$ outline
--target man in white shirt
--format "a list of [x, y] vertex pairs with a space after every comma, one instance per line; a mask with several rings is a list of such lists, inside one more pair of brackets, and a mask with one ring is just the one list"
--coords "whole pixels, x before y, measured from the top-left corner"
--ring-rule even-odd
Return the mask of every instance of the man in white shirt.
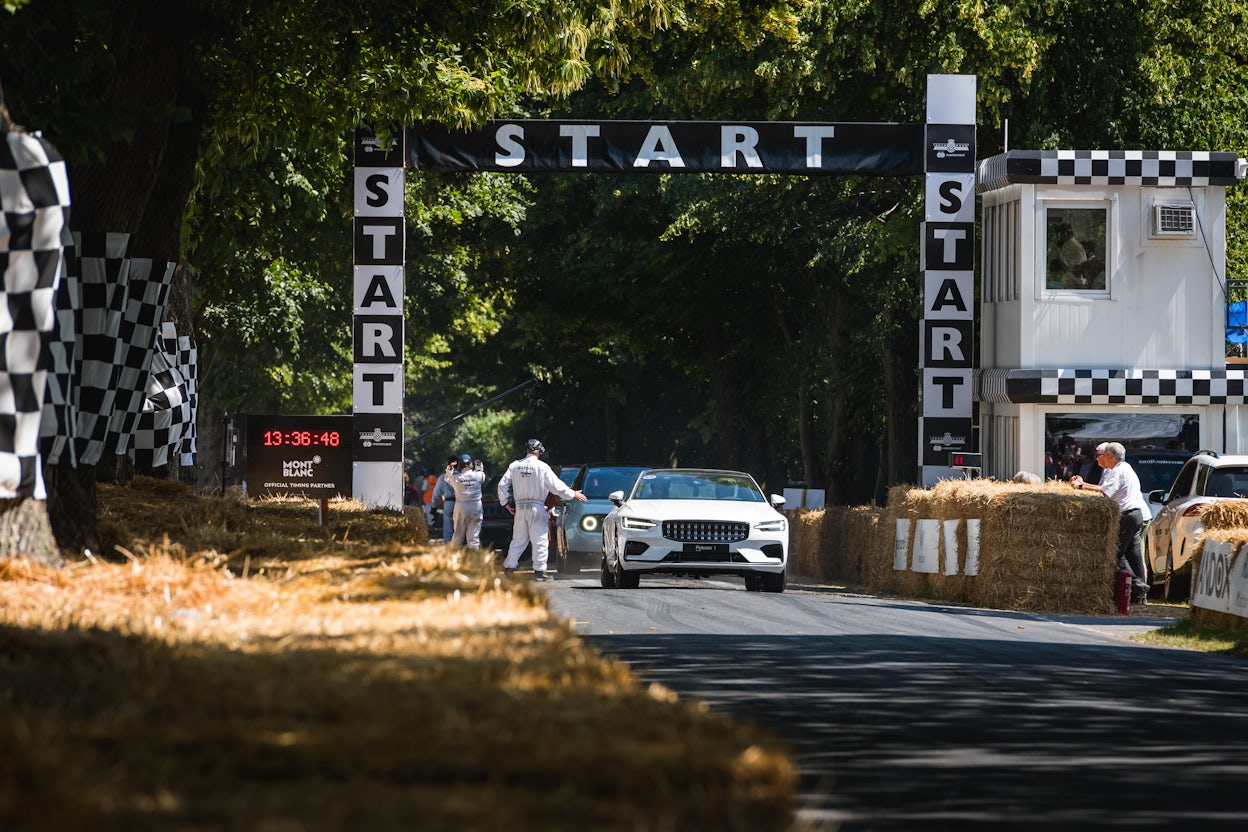
[[1103, 470], [1099, 485], [1087, 483], [1078, 474], [1070, 479], [1072, 487], [1080, 490], [1087, 489], [1101, 492], [1114, 501], [1120, 511], [1118, 554], [1120, 560], [1125, 560], [1133, 576], [1133, 603], [1145, 603], [1149, 587], [1146, 574], [1140, 539], [1145, 519], [1150, 514], [1148, 504], [1141, 491], [1138, 478], [1130, 464], [1125, 462], [1125, 448], [1121, 443], [1111, 442], [1098, 445], [1096, 451], [1097, 460]]
[[[553, 493], [565, 499], [573, 499], [583, 502], [587, 499], [583, 492], [574, 490], [560, 479], [549, 465], [540, 459], [545, 447], [537, 439], [530, 439], [526, 444], [526, 456], [512, 462], [498, 484], [499, 503], [506, 506], [514, 516], [513, 535], [504, 564], [504, 572], [509, 575], [513, 573], [526, 546], [531, 544], [535, 580], [543, 581], [547, 579], [546, 571], [549, 545], [548, 517], [545, 500], [548, 493]], [[509, 490], [514, 499], [514, 508], [508, 498]]]

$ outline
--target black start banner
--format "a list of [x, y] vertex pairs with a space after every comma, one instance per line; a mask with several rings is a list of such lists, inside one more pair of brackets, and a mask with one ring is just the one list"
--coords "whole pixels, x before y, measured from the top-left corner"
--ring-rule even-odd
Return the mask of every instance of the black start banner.
[[425, 171], [724, 173], [759, 173], [821, 175], [908, 176], [923, 173], [924, 149], [923, 124], [883, 123], [574, 121], [519, 120], [489, 122], [479, 130], [455, 131], [436, 124], [421, 124], [407, 129], [407, 167]]

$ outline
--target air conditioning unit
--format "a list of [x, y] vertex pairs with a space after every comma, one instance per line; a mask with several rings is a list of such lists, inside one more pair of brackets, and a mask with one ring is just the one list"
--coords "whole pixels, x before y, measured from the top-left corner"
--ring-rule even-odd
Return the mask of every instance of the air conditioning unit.
[[1149, 237], [1153, 239], [1190, 239], [1196, 236], [1196, 217], [1194, 204], [1190, 201], [1155, 201], [1153, 205], [1152, 218]]

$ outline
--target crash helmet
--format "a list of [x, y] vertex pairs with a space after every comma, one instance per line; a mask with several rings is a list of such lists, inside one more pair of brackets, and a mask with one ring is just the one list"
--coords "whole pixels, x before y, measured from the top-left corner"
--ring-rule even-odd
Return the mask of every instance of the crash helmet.
[[541, 442], [535, 438], [533, 439], [529, 439], [526, 443], [526, 453], [536, 453], [540, 455], [545, 453], [545, 449]]
[[461, 467], [465, 467], [466, 468], [472, 466], [472, 458], [469, 454], [465, 453], [459, 456], [458, 461]]

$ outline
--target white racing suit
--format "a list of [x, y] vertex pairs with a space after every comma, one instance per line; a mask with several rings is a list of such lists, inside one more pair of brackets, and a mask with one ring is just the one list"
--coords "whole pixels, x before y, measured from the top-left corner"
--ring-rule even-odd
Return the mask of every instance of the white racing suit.
[[480, 534], [483, 518], [482, 490], [486, 477], [484, 471], [470, 469], [455, 471], [449, 474], [449, 481], [455, 492], [452, 543], [476, 548], [480, 548]]
[[553, 493], [565, 499], [573, 499], [577, 493], [556, 475], [550, 466], [532, 454], [511, 463], [498, 484], [499, 504], [507, 504], [509, 490], [514, 498], [515, 508], [513, 535], [504, 564], [504, 568], [515, 569], [527, 544], [532, 544], [532, 563], [534, 571], [543, 572], [547, 569], [549, 542], [548, 514], [544, 504], [547, 493]]

